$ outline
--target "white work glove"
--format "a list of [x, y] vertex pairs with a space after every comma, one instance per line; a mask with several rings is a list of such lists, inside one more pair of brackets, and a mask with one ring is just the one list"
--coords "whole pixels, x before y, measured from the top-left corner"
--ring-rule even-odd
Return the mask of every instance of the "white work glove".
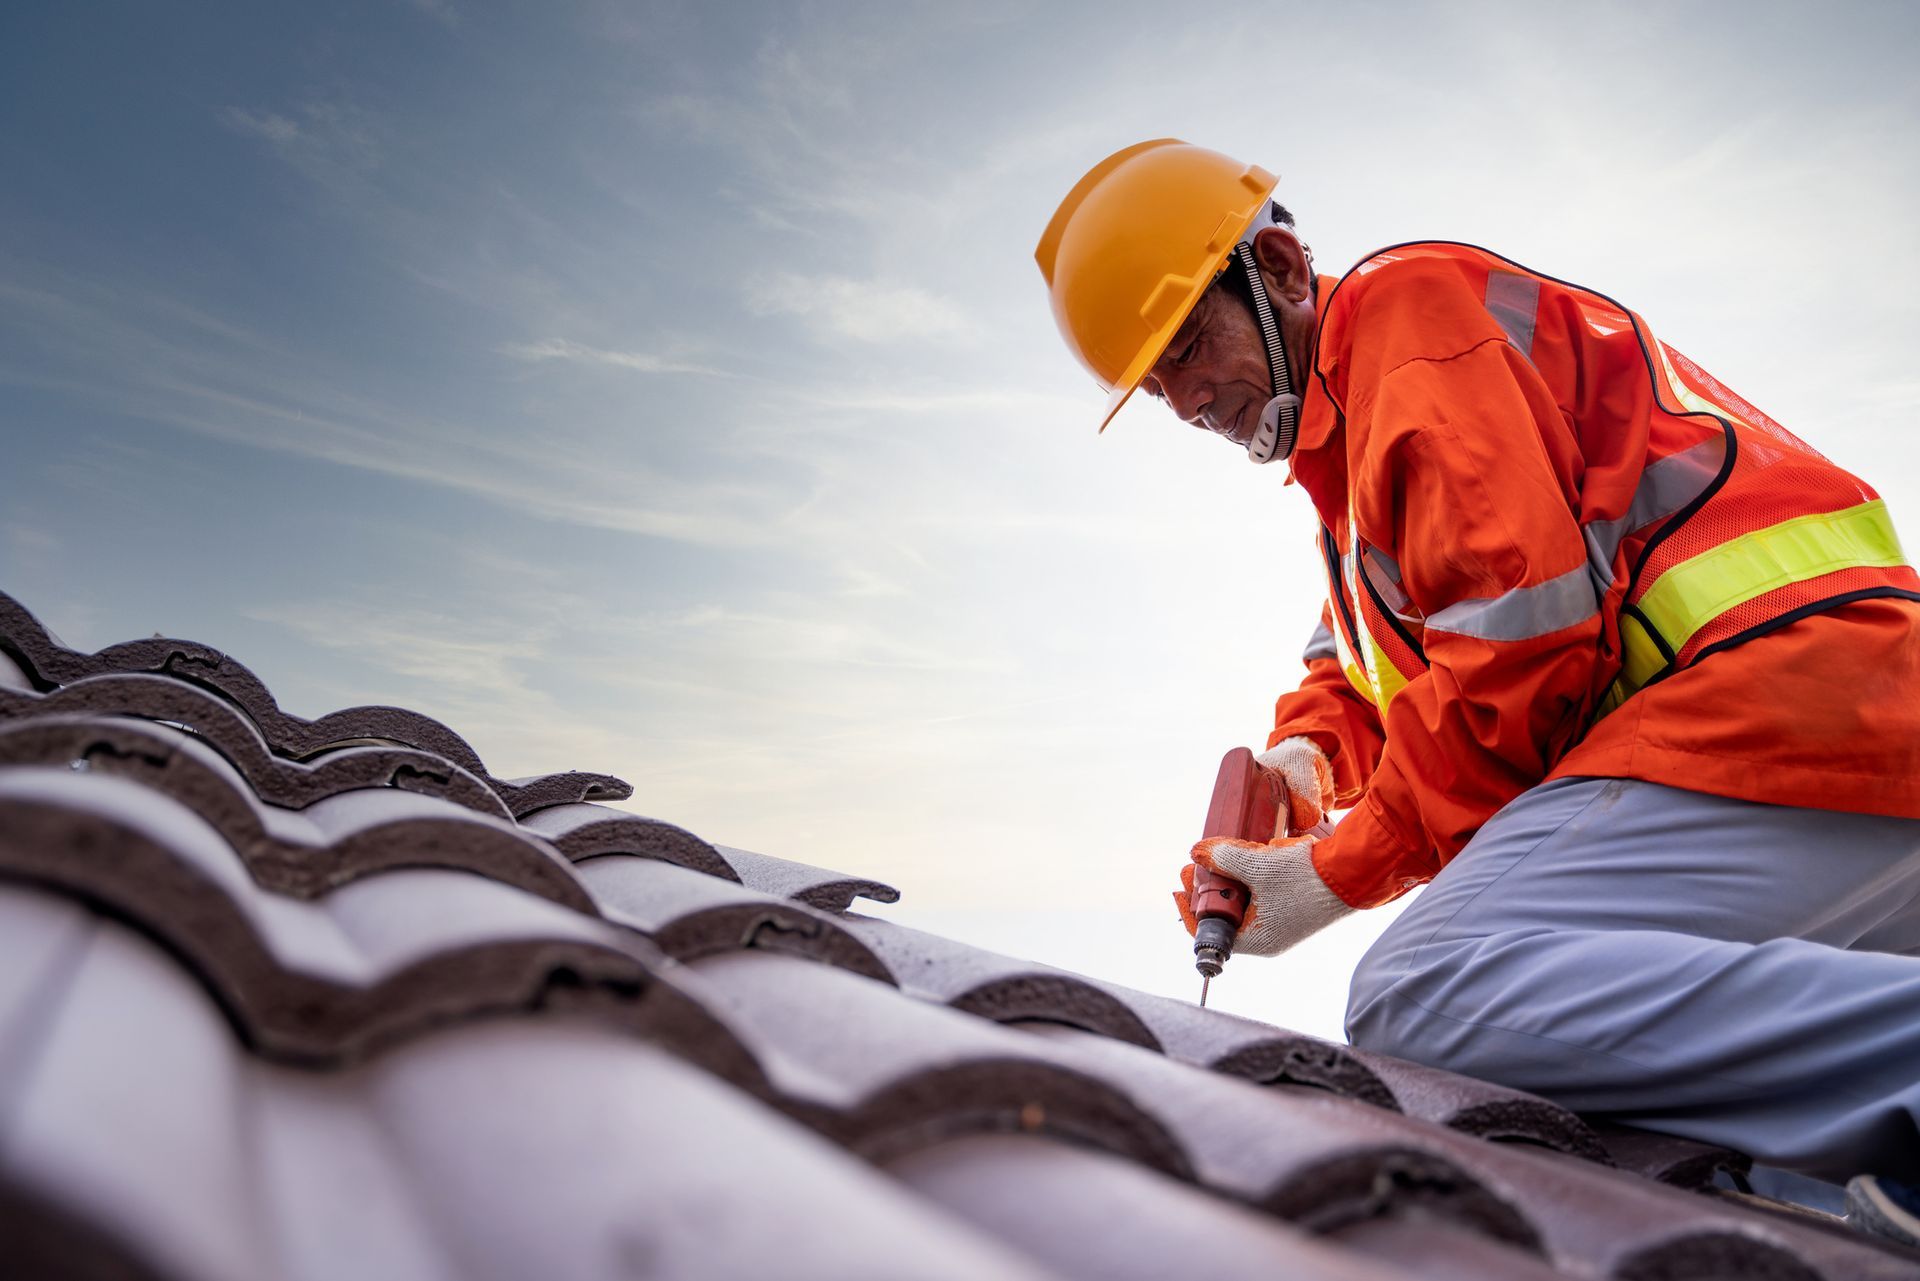
[[[1331, 830], [1322, 823], [1309, 833], [1264, 843], [1226, 838], [1203, 839], [1191, 849], [1192, 864], [1208, 867], [1246, 885], [1250, 902], [1234, 943], [1235, 954], [1277, 955], [1355, 910], [1335, 895], [1316, 872], [1311, 858], [1314, 845]], [[1191, 892], [1191, 869], [1182, 880]]]
[[1287, 738], [1255, 757], [1257, 763], [1282, 785], [1290, 811], [1286, 819], [1287, 831], [1303, 833], [1321, 824], [1334, 803], [1335, 791], [1332, 768], [1325, 754], [1307, 737], [1295, 736]]

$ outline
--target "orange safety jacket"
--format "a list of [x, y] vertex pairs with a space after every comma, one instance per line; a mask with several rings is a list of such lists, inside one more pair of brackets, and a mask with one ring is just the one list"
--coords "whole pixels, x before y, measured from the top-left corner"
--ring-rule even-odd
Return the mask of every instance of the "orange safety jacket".
[[1292, 468], [1318, 509], [1330, 593], [1299, 690], [1278, 699], [1270, 744], [1303, 733], [1330, 755], [1346, 820], [1315, 848], [1315, 869], [1345, 902], [1376, 906], [1431, 878], [1502, 805], [1549, 776], [1626, 776], [1743, 799], [1920, 817], [1920, 587], [1879, 497], [1654, 336], [1643, 319], [1608, 298], [1460, 243], [1412, 243], [1376, 253], [1337, 282], [1318, 281], [1315, 351]]

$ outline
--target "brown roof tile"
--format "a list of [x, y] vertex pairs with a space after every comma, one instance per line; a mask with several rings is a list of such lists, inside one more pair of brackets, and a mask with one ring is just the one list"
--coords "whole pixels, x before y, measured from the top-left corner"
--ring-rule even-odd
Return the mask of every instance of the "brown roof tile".
[[397, 744], [440, 756], [487, 782], [516, 817], [550, 805], [589, 800], [624, 800], [632, 794], [628, 783], [608, 775], [572, 771], [526, 779], [502, 780], [490, 775], [466, 740], [437, 720], [406, 709], [373, 705], [346, 709], [310, 721], [283, 711], [261, 680], [249, 669], [218, 650], [197, 643], [158, 637], [115, 645], [90, 655], [67, 648], [13, 599], [0, 592], [0, 634], [35, 686], [44, 690], [105, 674], [146, 673], [164, 675], [214, 692], [245, 712], [276, 754], [302, 760], [331, 748], [373, 742]]
[[[921, 1195], [991, 1235], [1010, 1242], [1064, 1276], [1097, 1281], [1166, 1281], [1169, 1277], [1220, 1278], [1277, 1276], [1310, 1281], [1401, 1281], [1422, 1271], [1383, 1265], [1328, 1244], [1291, 1225], [1109, 1153], [1036, 1135], [978, 1134], [938, 1142], [891, 1159], [885, 1167]], [[1178, 1270], [1169, 1270], [1169, 1259], [1181, 1260]]]
[[310, 722], [286, 715], [250, 671], [206, 647], [155, 639], [79, 655], [0, 596], [0, 1250], [28, 1275], [199, 1278], [627, 1276], [1100, 1277], [1275, 1273], [1356, 1281], [1394, 1276], [1920, 1278], [1920, 1262], [1799, 1219], [1652, 1181], [1700, 1185], [1739, 1157], [1642, 1132], [1596, 1131], [1550, 1102], [845, 913], [855, 898], [897, 898], [883, 883], [711, 844], [670, 824], [587, 803], [627, 792], [604, 774], [495, 780], [451, 729], [403, 709], [355, 708]]
[[[551, 1014], [455, 1025], [387, 1047], [356, 1067], [317, 1072], [278, 1067], [246, 1052], [205, 990], [132, 930], [100, 920], [60, 975], [46, 977], [33, 1073], [7, 1082], [7, 1141], [0, 1162], [0, 1216], [22, 1188], [45, 1204], [81, 1209], [151, 1275], [218, 1281], [568, 1277], [1041, 1277], [1043, 1271], [683, 1059], [600, 1021]], [[121, 1275], [77, 1268], [73, 1235], [33, 1243], [41, 1260], [8, 1254], [15, 1276]], [[29, 891], [0, 890], [7, 920], [45, 904], [58, 918], [73, 906]], [[10, 1246], [26, 1235], [0, 1218]]]
[[889, 983], [894, 981], [882, 961], [833, 914], [655, 859], [617, 854], [600, 856], [577, 863], [575, 870], [607, 919], [645, 934], [668, 955], [683, 961], [742, 948], [797, 954]]
[[19, 724], [57, 717], [126, 717], [191, 726], [196, 738], [208, 742], [241, 774], [260, 801], [297, 809], [325, 796], [358, 787], [384, 786], [438, 796], [466, 808], [508, 819], [512, 816], [492, 788], [468, 771], [442, 757], [415, 749], [389, 746], [358, 746], [332, 750], [303, 762], [274, 755], [252, 721], [226, 701], [198, 687], [164, 677], [138, 674], [90, 677], [40, 695], [0, 689], [0, 722]]

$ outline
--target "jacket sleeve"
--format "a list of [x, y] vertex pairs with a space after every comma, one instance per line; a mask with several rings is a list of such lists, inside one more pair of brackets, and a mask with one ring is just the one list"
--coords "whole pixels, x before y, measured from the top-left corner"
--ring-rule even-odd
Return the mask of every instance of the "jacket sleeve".
[[1496, 336], [1442, 358], [1410, 358], [1356, 380], [1348, 389], [1348, 454], [1356, 525], [1375, 532], [1389, 530], [1405, 593], [1424, 622], [1423, 648], [1429, 667], [1400, 690], [1385, 710], [1385, 746], [1365, 794], [1333, 835], [1316, 846], [1315, 866], [1335, 893], [1352, 906], [1376, 906], [1431, 878], [1498, 809], [1545, 776], [1578, 735], [1592, 710], [1601, 623], [1581, 530], [1570, 431], [1548, 388], [1521, 353]]
[[1306, 736], [1328, 757], [1334, 773], [1337, 808], [1353, 806], [1368, 784], [1385, 740], [1374, 703], [1358, 693], [1341, 670], [1333, 638], [1330, 606], [1323, 605], [1321, 620], [1302, 658], [1308, 672], [1296, 690], [1280, 696], [1275, 703], [1274, 726], [1266, 745], [1271, 748], [1287, 737]]

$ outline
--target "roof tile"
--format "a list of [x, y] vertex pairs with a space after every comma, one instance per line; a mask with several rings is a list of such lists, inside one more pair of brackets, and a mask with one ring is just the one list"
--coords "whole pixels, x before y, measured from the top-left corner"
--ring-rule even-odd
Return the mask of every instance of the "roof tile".
[[[195, 737], [211, 744], [240, 773], [259, 800], [295, 809], [340, 791], [373, 786], [389, 786], [440, 797], [466, 808], [508, 819], [512, 817], [493, 789], [464, 769], [439, 756], [415, 749], [389, 746], [333, 749], [300, 763], [274, 755], [251, 720], [216, 695], [170, 678], [148, 675], [113, 675], [88, 678], [41, 695], [0, 690], [0, 722], [10, 722], [15, 730], [42, 720], [124, 717], [191, 726]], [[23, 746], [9, 750], [25, 753], [33, 750]]]
[[1258, 1269], [1303, 1276], [1914, 1278], [1920, 1261], [1757, 1202], [1682, 1193], [1640, 1175], [1699, 1186], [1741, 1157], [1639, 1132], [1595, 1131], [1547, 1101], [844, 913], [855, 897], [897, 898], [883, 883], [711, 844], [670, 824], [587, 802], [626, 791], [602, 774], [495, 780], [451, 729], [404, 709], [355, 708], [310, 722], [286, 715], [250, 671], [207, 647], [156, 638], [79, 655], [0, 596], [0, 1246], [29, 1273], [180, 1278], [624, 1276], [1133, 1276]]
[[56, 766], [91, 775], [128, 779], [174, 800], [212, 827], [244, 861], [256, 882], [303, 898], [379, 869], [398, 866], [443, 866], [482, 873], [582, 911], [592, 907], [559, 854], [506, 819], [393, 786], [372, 785], [326, 792], [299, 811], [263, 804], [227, 758], [201, 739], [168, 726], [122, 718], [44, 716], [0, 727], [0, 763]]
[[699, 1031], [704, 1049], [728, 1058], [725, 1034], [656, 974], [665, 962], [638, 936], [469, 872], [391, 871], [331, 891], [319, 902], [305, 903], [261, 890], [216, 830], [170, 799], [123, 779], [15, 767], [0, 772], [0, 873], [60, 888], [128, 919], [190, 964], [260, 1053], [290, 1061], [319, 1063], [351, 1060], [372, 1045], [457, 1016], [538, 1008], [561, 996], [616, 1006], [617, 1021], [641, 1027], [662, 1019]]
[[1156, 1049], [1161, 1048], [1153, 1033], [1115, 992], [1125, 992], [1056, 968], [1018, 960], [888, 922], [856, 915], [846, 917], [846, 925], [880, 956], [905, 989], [923, 998], [998, 1022], [1036, 1020], [1063, 1023]]
[[888, 1170], [923, 1196], [998, 1238], [1009, 1241], [1063, 1275], [1095, 1281], [1158, 1281], [1181, 1276], [1204, 1278], [1281, 1276], [1307, 1281], [1401, 1281], [1422, 1271], [1380, 1265], [1337, 1249], [1292, 1226], [1110, 1154], [1033, 1135], [979, 1134], [952, 1139], [900, 1155], [887, 1163]]
[[878, 881], [726, 846], [715, 846], [745, 885], [775, 896], [793, 899], [824, 910], [847, 911], [855, 898], [866, 898], [879, 903], [897, 902], [901, 894], [894, 887]]
[[710, 844], [676, 826], [609, 807], [587, 803], [571, 803], [547, 807], [522, 818], [522, 827], [551, 841], [563, 856], [574, 862], [606, 854], [629, 854], [658, 859], [728, 880], [739, 881], [738, 873]]
[[577, 863], [574, 871], [594, 897], [606, 918], [645, 934], [668, 955], [682, 961], [743, 947], [800, 954], [889, 983], [894, 980], [881, 960], [833, 915], [725, 880], [649, 858], [614, 853]]
[[573, 771], [527, 779], [503, 780], [493, 777], [464, 738], [437, 720], [403, 708], [368, 706], [340, 710], [311, 721], [284, 712], [262, 681], [249, 669], [218, 650], [192, 642], [159, 637], [114, 645], [89, 656], [65, 647], [14, 599], [0, 592], [0, 632], [37, 686], [46, 689], [103, 674], [154, 673], [211, 690], [244, 711], [276, 754], [302, 760], [331, 748], [372, 742], [398, 744], [439, 755], [487, 782], [517, 817], [550, 805], [588, 800], [621, 800], [631, 796], [631, 786], [613, 776]]
[[[578, 1021], [548, 1018], [464, 1025], [389, 1048], [357, 1069], [320, 1074], [274, 1067], [247, 1056], [202, 990], [143, 939], [103, 922], [62, 992], [32, 1080], [11, 1091], [0, 1185], [25, 1186], [56, 1206], [84, 1206], [157, 1274], [214, 1281], [328, 1281], [343, 1277], [469, 1278], [687, 1276], [1034, 1278], [1042, 1271], [694, 1067], [629, 1036]], [[33, 1275], [75, 1275], [71, 1253], [58, 1253]], [[3, 891], [11, 920], [24, 902], [54, 902], [29, 892]]]

